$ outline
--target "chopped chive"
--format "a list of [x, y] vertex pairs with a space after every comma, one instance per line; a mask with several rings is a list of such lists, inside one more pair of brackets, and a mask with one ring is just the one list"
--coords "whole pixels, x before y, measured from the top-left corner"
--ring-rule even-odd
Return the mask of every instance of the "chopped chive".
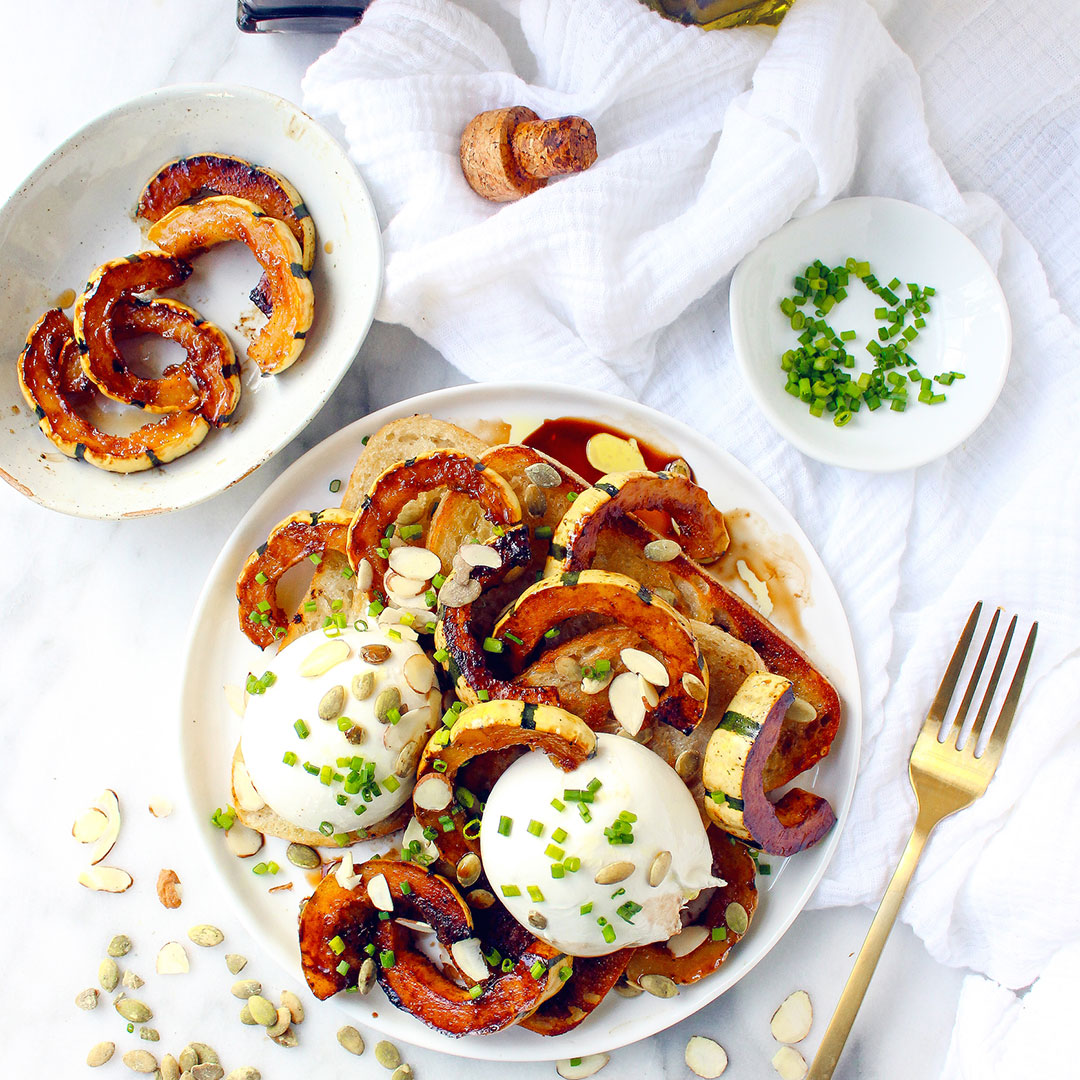
[[507, 898], [519, 897], [522, 895], [519, 886], [510, 884], [512, 885], [503, 885], [501, 888], [502, 895]]
[[293, 751], [286, 751], [283, 757], [283, 763], [291, 767], [296, 765], [299, 760], [298, 756]]
[[512, 818], [502, 815], [499, 822], [498, 828], [498, 832], [500, 835], [508, 837], [510, 835], [512, 826]]
[[544, 831], [544, 824], [534, 819], [529, 822], [527, 829], [528, 832], [535, 837], [541, 837]]
[[340, 936], [335, 935], [328, 943], [331, 950], [337, 955], [341, 955], [345, 948], [345, 944], [343, 940]]
[[308, 738], [310, 734], [310, 730], [305, 721], [301, 718], [296, 720], [293, 726], [299, 739], [304, 739]]
[[538, 903], [544, 901], [544, 895], [538, 886], [534, 885], [528, 885], [527, 889], [530, 899]]

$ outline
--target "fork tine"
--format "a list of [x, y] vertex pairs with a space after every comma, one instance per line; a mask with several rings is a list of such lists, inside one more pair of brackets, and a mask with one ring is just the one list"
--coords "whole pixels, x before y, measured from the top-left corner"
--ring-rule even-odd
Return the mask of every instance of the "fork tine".
[[1038, 623], [1034, 622], [1030, 630], [1020, 659], [983, 757], [994, 755], [999, 757], [1004, 747], [1024, 684], [1038, 629]]
[[947, 711], [966, 657], [969, 646], [982, 609], [982, 601], [976, 603], [958, 640], [947, 668], [927, 715], [926, 724], [935, 723], [940, 725]]
[[1001, 613], [1001, 609], [997, 608], [994, 613], [953, 724], [948, 729], [948, 733], [943, 732], [942, 741], [947, 741], [953, 734], [958, 739], [982, 675], [984, 667], [996, 630]]
[[977, 714], [969, 739], [972, 755], [975, 752], [993, 699], [995, 695], [1011, 642], [1017, 623], [1017, 618], [1015, 614], [1010, 621], [989, 681]]

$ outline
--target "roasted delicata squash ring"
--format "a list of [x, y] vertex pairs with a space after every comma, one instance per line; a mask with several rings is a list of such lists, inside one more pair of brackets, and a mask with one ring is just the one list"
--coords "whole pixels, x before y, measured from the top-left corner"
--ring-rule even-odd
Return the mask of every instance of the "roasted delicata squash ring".
[[375, 934], [376, 950], [392, 952], [394, 959], [392, 966], [379, 968], [378, 979], [388, 998], [397, 1006], [445, 1034], [455, 1037], [471, 1034], [490, 1034], [517, 1023], [535, 1011], [546, 999], [559, 992], [565, 982], [560, 971], [572, 971], [573, 959], [537, 939], [517, 958], [510, 972], [493, 973], [481, 984], [480, 996], [472, 997], [467, 986], [462, 986], [452, 980], [425, 956], [410, 948], [409, 930], [394, 921], [383, 921], [378, 924]]
[[216, 427], [225, 427], [233, 420], [241, 395], [241, 369], [228, 338], [220, 328], [203, 318], [193, 309], [175, 300], [161, 298], [150, 301], [122, 301], [115, 305], [112, 316], [114, 335], [120, 338], [150, 334], [176, 341], [187, 352], [187, 359], [180, 368], [193, 379], [200, 392], [198, 411]]
[[314, 296], [299, 244], [283, 222], [268, 215], [253, 203], [245, 199], [224, 195], [206, 198], [195, 204], [178, 206], [152, 225], [148, 234], [151, 242], [180, 259], [196, 255], [221, 242], [239, 241], [248, 247], [263, 268], [273, 308], [267, 322], [255, 335], [246, 352], [264, 374], [277, 374], [291, 366], [301, 353], [314, 316]]
[[438, 488], [445, 487], [474, 499], [492, 524], [505, 528], [517, 524], [521, 516], [520, 504], [513, 490], [505, 479], [468, 454], [450, 450], [436, 450], [406, 459], [389, 467], [376, 479], [367, 495], [362, 500], [348, 534], [347, 554], [354, 571], [365, 558], [373, 568], [372, 588], [381, 593], [383, 589], [383, 568], [386, 560], [378, 554], [386, 527], [396, 521], [402, 509], [420, 494]]
[[329, 550], [343, 552], [348, 528], [353, 516], [351, 512], [336, 508], [296, 513], [280, 522], [271, 532], [266, 541], [248, 557], [237, 579], [236, 591], [239, 607], [238, 615], [241, 630], [255, 644], [265, 648], [284, 636], [288, 628], [289, 621], [276, 596], [278, 582], [286, 571], [306, 558], [318, 560]]
[[129, 370], [114, 340], [113, 311], [116, 305], [148, 290], [173, 288], [183, 283], [191, 273], [190, 265], [176, 258], [152, 251], [107, 261], [93, 271], [82, 294], [77, 298], [74, 310], [74, 336], [81, 352], [84, 371], [100, 392], [109, 398], [157, 413], [192, 411], [199, 407], [200, 397], [183, 367], [169, 366], [160, 378], [141, 378]]
[[667, 723], [688, 734], [702, 718], [705, 705], [690, 694], [683, 676], [691, 676], [708, 688], [708, 672], [688, 621], [667, 603], [633, 579], [599, 570], [563, 572], [557, 577], [546, 578], [529, 587], [495, 626], [491, 636], [501, 640], [515, 662], [520, 663], [541, 640], [544, 634], [573, 613], [586, 612], [606, 616], [636, 631], [662, 656], [670, 680], [651, 714], [653, 719]]
[[582, 570], [591, 567], [595, 555], [600, 531], [614, 518], [638, 511], [662, 511], [668, 513], [679, 528], [682, 549], [698, 561], [710, 562], [719, 558], [730, 544], [724, 515], [712, 505], [705, 490], [686, 477], [675, 473], [636, 471], [607, 474], [580, 494], [560, 521], [553, 540], [545, 574], [551, 576], [565, 570]]
[[126, 473], [145, 470], [172, 460], [194, 449], [206, 436], [210, 426], [200, 414], [186, 412], [171, 413], [159, 421], [145, 425], [126, 436], [113, 435], [100, 430], [76, 412], [76, 406], [85, 402], [89, 392], [86, 386], [73, 387], [73, 371], [79, 352], [74, 340], [72, 326], [61, 310], [53, 309], [45, 313], [31, 331], [18, 362], [18, 377], [24, 397], [33, 410], [43, 433], [67, 456], [86, 461], [108, 471]]
[[[249, 200], [270, 216], [286, 223], [302, 250], [302, 264], [305, 271], [312, 270], [316, 251], [314, 223], [298, 192], [284, 176], [264, 166], [258, 166], [234, 156], [219, 154], [200, 154], [176, 159], [164, 165], [146, 185], [137, 203], [137, 216], [153, 223], [178, 206], [208, 195], [227, 195]], [[265, 276], [252, 292], [251, 298], [265, 315], [269, 316], [273, 306]]]
[[643, 976], [651, 974], [666, 976], [681, 985], [695, 982], [709, 975], [720, 967], [733, 947], [744, 935], [755, 912], [758, 896], [756, 885], [756, 864], [745, 844], [717, 829], [709, 829], [709, 837], [713, 857], [712, 874], [726, 883], [714, 890], [705, 908], [692, 925], [709, 931], [699, 945], [678, 958], [665, 942], [655, 943], [635, 950], [626, 968], [626, 978], [637, 986]]
[[707, 745], [702, 777], [707, 792], [704, 803], [708, 816], [726, 832], [752, 842], [767, 853], [785, 856], [801, 851], [819, 841], [835, 822], [835, 814], [827, 800], [803, 789], [790, 789], [774, 804], [764, 795], [763, 776], [765, 765], [780, 732], [784, 715], [794, 700], [791, 682], [783, 677], [769, 673], [757, 673], [748, 677], [736, 694]]
[[580, 1025], [601, 1002], [625, 971], [636, 950], [629, 947], [604, 956], [574, 958], [573, 971], [564, 988], [556, 995], [546, 1000], [532, 1015], [521, 1021], [521, 1026], [541, 1035], [552, 1036], [564, 1034]]
[[[336, 867], [326, 874], [302, 908], [299, 924], [299, 940], [303, 972], [313, 994], [322, 1001], [356, 983], [358, 973], [368, 954], [364, 947], [371, 943], [379, 913], [370, 893], [373, 879], [382, 876], [387, 884], [394, 917], [406, 917], [430, 924], [445, 948], [474, 936], [471, 911], [452, 884], [416, 864], [391, 858], [373, 858], [354, 868], [354, 873], [359, 879], [355, 887], [346, 889], [338, 881]], [[344, 972], [340, 969], [343, 963], [349, 965]]]
[[479, 853], [478, 835], [472, 837], [466, 823], [479, 818], [480, 805], [467, 806], [462, 802], [456, 781], [459, 769], [476, 756], [514, 746], [544, 751], [558, 768], [570, 772], [596, 753], [596, 736], [580, 719], [558, 707], [517, 701], [498, 700], [475, 705], [462, 711], [449, 732], [437, 732], [429, 741], [421, 757], [413, 793], [414, 814], [421, 825], [438, 831], [437, 844], [443, 858], [454, 865], [465, 853]]

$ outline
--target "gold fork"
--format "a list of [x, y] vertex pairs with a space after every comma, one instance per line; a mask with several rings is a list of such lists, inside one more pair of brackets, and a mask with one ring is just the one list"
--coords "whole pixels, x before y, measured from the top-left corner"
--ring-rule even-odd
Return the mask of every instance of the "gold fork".
[[1039, 624], [1032, 625], [1004, 701], [983, 754], [975, 755], [1015, 631], [1017, 616], [1011, 619], [969, 736], [961, 750], [958, 743], [998, 625], [1001, 609], [995, 611], [953, 724], [946, 724], [946, 716], [983, 606], [977, 602], [958, 641], [910, 757], [909, 776], [919, 806], [915, 826], [875, 916], [807, 1076], [807, 1080], [830, 1080], [834, 1071], [929, 834], [941, 820], [970, 805], [984, 793], [998, 765], [1023, 686]]

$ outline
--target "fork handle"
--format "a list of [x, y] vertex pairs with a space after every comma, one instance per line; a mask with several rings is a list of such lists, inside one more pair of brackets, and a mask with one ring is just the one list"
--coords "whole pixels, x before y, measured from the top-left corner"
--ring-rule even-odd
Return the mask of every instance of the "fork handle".
[[925, 819], [921, 810], [914, 828], [865, 938], [852, 971], [805, 1080], [830, 1080], [833, 1074], [886, 942], [929, 834], [938, 821]]

